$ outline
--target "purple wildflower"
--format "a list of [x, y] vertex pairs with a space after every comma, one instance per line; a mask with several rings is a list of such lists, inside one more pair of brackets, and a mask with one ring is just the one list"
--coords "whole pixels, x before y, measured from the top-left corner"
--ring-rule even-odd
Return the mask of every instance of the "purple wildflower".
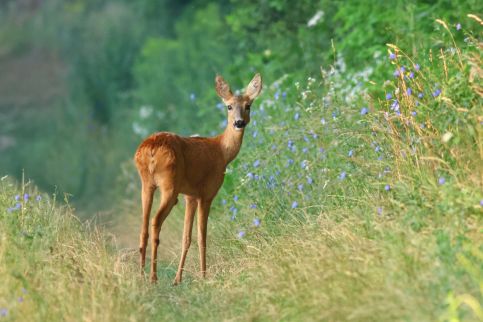
[[261, 223], [261, 222], [259, 218], [255, 218], [254, 220], [253, 218], [253, 224], [255, 227], [259, 227]]
[[350, 150], [348, 153], [348, 157], [352, 157], [353, 155], [353, 150]]
[[307, 182], [310, 186], [313, 182], [313, 179], [310, 177], [307, 178]]
[[239, 200], [239, 198], [236, 194], [233, 198], [233, 199], [235, 202]]
[[414, 77], [414, 72], [410, 72], [409, 77], [409, 78], [413, 79]]
[[257, 209], [257, 205], [254, 203], [253, 202], [250, 206], [251, 209]]
[[446, 180], [445, 177], [441, 177], [438, 179], [438, 183], [441, 185], [445, 184]]
[[292, 205], [291, 206], [292, 209], [294, 209], [298, 207], [298, 202], [297, 201], [293, 201]]
[[387, 93], [386, 96], [386, 100], [391, 100], [393, 96], [392, 95], [391, 93]]
[[303, 191], [304, 185], [302, 184], [298, 184], [298, 189], [299, 191]]
[[6, 308], [1, 308], [0, 311], [0, 316], [2, 317], [6, 317], [8, 314], [8, 309]]
[[246, 234], [245, 231], [241, 230], [240, 230], [237, 235], [239, 239], [243, 238]]
[[437, 97], [441, 94], [441, 90], [440, 89], [436, 89], [434, 93], [433, 91], [433, 97]]
[[390, 191], [391, 189], [390, 185], [388, 184], [386, 184], [384, 189], [387, 191]]
[[368, 109], [365, 107], [363, 107], [360, 112], [361, 115], [366, 115], [368, 113]]
[[461, 24], [459, 23], [456, 24], [456, 29], [457, 31], [461, 30]]
[[254, 161], [253, 166], [256, 167], [254, 168], [259, 167], [260, 163], [260, 162], [258, 159]]
[[421, 91], [418, 95], [418, 98], [421, 99], [425, 96], [424, 95]]
[[419, 71], [420, 69], [420, 65], [419, 64], [415, 64], [414, 67], [416, 71]]
[[389, 54], [389, 59], [392, 60], [396, 59], [396, 54], [392, 53]]
[[412, 94], [412, 89], [411, 88], [407, 88], [406, 92], [408, 96], [411, 96]]

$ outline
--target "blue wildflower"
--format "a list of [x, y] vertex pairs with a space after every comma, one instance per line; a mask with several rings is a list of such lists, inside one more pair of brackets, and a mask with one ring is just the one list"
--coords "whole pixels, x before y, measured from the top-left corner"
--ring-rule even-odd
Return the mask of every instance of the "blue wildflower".
[[2, 317], [6, 317], [8, 314], [8, 309], [6, 308], [1, 308], [0, 311], [0, 316]]
[[20, 196], [18, 195], [15, 196], [15, 201], [19, 201], [20, 200]]
[[287, 93], [285, 92], [286, 91], [282, 92], [282, 98], [285, 99], [287, 97]]
[[434, 93], [433, 91], [433, 97], [437, 97], [441, 94], [441, 90], [440, 89], [436, 89]]
[[412, 89], [411, 88], [407, 88], [406, 92], [408, 96], [411, 96], [412, 94]]
[[414, 77], [414, 72], [410, 72], [409, 77], [409, 78], [413, 79]]
[[254, 220], [253, 218], [253, 224], [255, 227], [259, 227], [261, 223], [261, 222], [259, 218], [255, 218]]
[[337, 115], [337, 113], [336, 112], [332, 112], [332, 116], [334, 120], [336, 119]]
[[391, 189], [390, 185], [388, 184], [386, 184], [384, 189], [387, 191], [390, 191]]
[[391, 109], [397, 112], [398, 110], [399, 112], [399, 103], [397, 99], [395, 99], [391, 105]]
[[297, 201], [293, 201], [292, 205], [291, 206], [292, 209], [294, 209], [298, 207], [298, 202]]
[[259, 131], [255, 130], [252, 135], [253, 138], [256, 138], [258, 134], [258, 132]]
[[310, 186], [313, 182], [313, 179], [310, 177], [307, 178], [307, 182]]
[[421, 91], [418, 95], [418, 98], [421, 99], [425, 96], [424, 95]]
[[420, 69], [420, 65], [419, 64], [415, 64], [414, 67], [416, 71], [419, 71]]
[[320, 121], [323, 126], [324, 124], [325, 126], [326, 122], [325, 118], [321, 118], [321, 119]]
[[257, 205], [254, 203], [253, 202], [250, 206], [251, 209], [257, 209]]
[[361, 115], [366, 115], [368, 112], [368, 108], [364, 107], [363, 107], [360, 112]]
[[300, 164], [301, 168], [305, 170], [309, 169], [308, 168], [308, 162], [307, 160], [303, 160]]
[[256, 167], [254, 168], [259, 167], [260, 163], [260, 162], [258, 159], [254, 161], [253, 166]]
[[399, 69], [397, 69], [393, 72], [393, 76], [395, 77], [399, 77], [400, 75], [401, 74]]
[[309, 141], [310, 143], [310, 139], [305, 135], [304, 134], [303, 140], [308, 143]]
[[227, 202], [226, 199], [222, 199], [221, 201], [222, 205], [226, 205]]
[[303, 191], [304, 185], [302, 184], [298, 184], [298, 187], [297, 187], [299, 191]]
[[353, 150], [350, 150], [348, 153], [348, 157], [352, 157], [353, 155]]
[[280, 95], [278, 91], [274, 94], [274, 99], [277, 100], [279, 99], [279, 95]]
[[243, 238], [246, 234], [245, 231], [241, 230], [240, 230], [237, 235], [239, 239]]
[[445, 184], [446, 180], [445, 177], [441, 177], [438, 179], [438, 183], [441, 185]]
[[297, 112], [294, 116], [294, 120], [296, 120], [296, 121], [300, 118], [300, 114]]
[[193, 101], [196, 99], [196, 95], [193, 93], [191, 93], [190, 96], [190, 100]]
[[306, 147], [305, 146], [302, 150], [302, 151], [305, 155], [308, 151], [308, 148]]
[[412, 111], [411, 114], [412, 116], [416, 116], [417, 114], [417, 112], [416, 111]]
[[461, 24], [459, 23], [456, 24], [456, 29], [457, 31], [461, 30]]
[[391, 100], [393, 96], [392, 95], [391, 93], [387, 93], [386, 96], [386, 100]]
[[294, 160], [292, 159], [288, 159], [287, 162], [287, 166], [289, 166], [293, 164], [294, 164]]
[[483, 208], [483, 199], [481, 199], [480, 202], [480, 206], [482, 206]]
[[339, 178], [340, 180], [344, 180], [346, 177], [346, 172], [344, 171], [340, 173]]
[[253, 178], [254, 180], [254, 174], [250, 172], [247, 174], [247, 177], [252, 180]]
[[39, 201], [37, 202], [41, 201], [42, 198], [39, 194], [36, 198], [36, 201]]
[[392, 53], [389, 54], [389, 59], [392, 60], [396, 59], [396, 54]]
[[238, 201], [239, 199], [240, 198], [236, 195], [233, 197], [234, 201]]

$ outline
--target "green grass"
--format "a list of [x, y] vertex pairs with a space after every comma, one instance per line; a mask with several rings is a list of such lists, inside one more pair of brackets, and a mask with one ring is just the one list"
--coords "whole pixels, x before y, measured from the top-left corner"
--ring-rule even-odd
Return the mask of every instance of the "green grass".
[[[1, 319], [37, 321], [57, 320], [134, 321], [210, 320], [367, 321], [476, 321], [482, 319], [482, 184], [481, 99], [475, 66], [481, 66], [478, 42], [469, 34], [467, 43], [455, 44], [447, 34], [438, 42], [441, 48], [454, 48], [431, 60], [425, 55], [409, 56], [392, 44], [387, 50], [397, 53], [397, 59], [390, 61], [385, 54], [379, 61], [387, 75], [374, 75], [375, 79], [390, 81], [362, 82], [362, 86], [354, 85], [352, 75], [323, 71], [320, 77], [294, 83], [289, 77], [266, 87], [264, 98], [253, 107], [254, 114], [239, 158], [229, 167], [224, 185], [210, 215], [208, 257], [209, 277], [202, 281], [197, 272], [197, 248], [194, 244], [188, 257], [186, 278], [181, 286], [171, 287], [178, 261], [182, 214], [179, 206], [168, 219], [161, 232], [159, 282], [155, 286], [142, 279], [137, 269], [137, 251], [121, 249], [112, 235], [92, 223], [80, 223], [69, 206], [45, 195], [40, 201], [34, 199], [38, 193], [30, 184], [18, 186], [3, 178], [0, 188], [0, 307], [8, 310]], [[118, 184], [129, 188], [126, 201], [112, 217], [124, 231], [137, 235], [140, 215], [136, 174], [129, 162]], [[400, 116], [391, 107], [395, 101], [384, 99], [389, 92], [398, 100]], [[15, 208], [15, 195], [22, 196], [27, 191], [31, 197]], [[393, 78], [394, 69], [405, 65], [404, 77]], [[414, 63], [422, 65], [417, 72]], [[408, 86], [414, 91], [406, 95]]]

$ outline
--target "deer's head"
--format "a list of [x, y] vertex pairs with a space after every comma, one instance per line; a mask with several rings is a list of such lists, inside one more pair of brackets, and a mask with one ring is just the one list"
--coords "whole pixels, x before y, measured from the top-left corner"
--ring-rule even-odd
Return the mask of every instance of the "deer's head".
[[239, 95], [234, 95], [231, 90], [228, 84], [221, 76], [217, 75], [215, 79], [215, 86], [217, 94], [221, 98], [227, 109], [228, 115], [228, 126], [232, 125], [236, 131], [241, 131], [250, 121], [250, 108], [255, 98], [260, 94], [262, 87], [262, 80], [260, 74], [257, 73], [247, 87], [243, 94]]

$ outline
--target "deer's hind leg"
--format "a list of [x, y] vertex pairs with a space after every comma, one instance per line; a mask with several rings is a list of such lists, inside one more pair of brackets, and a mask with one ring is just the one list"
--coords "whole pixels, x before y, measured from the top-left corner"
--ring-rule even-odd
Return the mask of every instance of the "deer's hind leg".
[[155, 192], [156, 187], [146, 182], [142, 182], [142, 214], [143, 220], [141, 228], [140, 237], [140, 245], [139, 249], [140, 253], [140, 264], [141, 274], [144, 275], [145, 260], [146, 254], [147, 243], [149, 235], [148, 229], [149, 227], [149, 219], [152, 205], [154, 190]]
[[152, 220], [151, 233], [151, 244], [152, 248], [151, 261], [151, 282], [157, 282], [157, 251], [159, 244], [159, 235], [162, 224], [169, 214], [173, 206], [177, 203], [177, 199], [178, 193], [175, 189], [174, 184], [165, 181], [162, 185], [159, 186], [161, 193], [161, 201], [160, 206], [155, 216]]

